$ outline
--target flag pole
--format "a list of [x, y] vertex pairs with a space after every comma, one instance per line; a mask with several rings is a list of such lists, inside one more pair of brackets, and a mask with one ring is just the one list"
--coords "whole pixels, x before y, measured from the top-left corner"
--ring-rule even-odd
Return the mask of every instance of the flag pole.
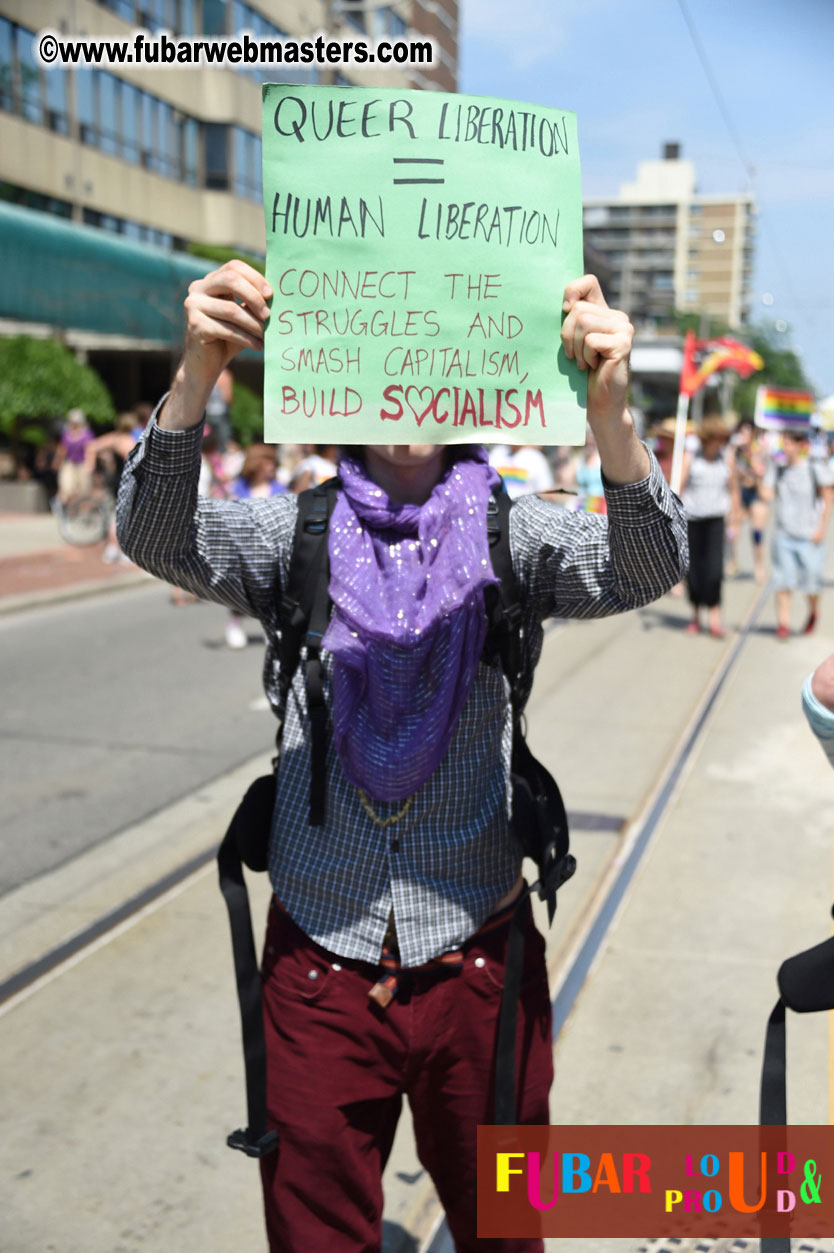
[[678, 397], [675, 432], [670, 480], [670, 485], [673, 492], [679, 495], [681, 482], [689, 406], [689, 396], [681, 390]]

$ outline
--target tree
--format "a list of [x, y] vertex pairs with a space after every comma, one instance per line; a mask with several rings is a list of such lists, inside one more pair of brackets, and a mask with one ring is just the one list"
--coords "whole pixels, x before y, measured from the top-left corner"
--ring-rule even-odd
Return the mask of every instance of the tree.
[[265, 273], [265, 261], [234, 247], [197, 242], [189, 242], [186, 251], [192, 255], [205, 258], [214, 262], [219, 266], [232, 259], [239, 259], [246, 262], [261, 273]]
[[263, 399], [243, 384], [235, 380], [230, 416], [231, 422], [235, 437], [244, 447], [253, 442], [260, 442], [263, 438]]
[[71, 351], [57, 341], [21, 335], [0, 340], [0, 433], [11, 437], [16, 449], [20, 441], [39, 444], [46, 438], [45, 422], [63, 417], [70, 408], [80, 407], [94, 424], [112, 423], [115, 413], [111, 396], [95, 370], [77, 360]]

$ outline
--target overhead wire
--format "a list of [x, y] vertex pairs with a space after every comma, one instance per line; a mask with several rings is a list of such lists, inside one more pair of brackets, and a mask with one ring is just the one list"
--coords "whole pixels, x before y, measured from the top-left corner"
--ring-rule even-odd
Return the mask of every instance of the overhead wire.
[[[690, 36], [692, 43], [740, 161], [747, 177], [749, 188], [756, 198], [758, 206], [759, 199], [756, 187], [756, 168], [747, 153], [720, 88], [719, 84], [688, 8], [687, 0], [678, 0], [678, 5]], [[765, 231], [786, 293], [795, 306], [797, 303], [789, 273], [780, 248], [772, 232], [770, 223], [766, 215], [762, 215], [760, 210], [759, 218]]]

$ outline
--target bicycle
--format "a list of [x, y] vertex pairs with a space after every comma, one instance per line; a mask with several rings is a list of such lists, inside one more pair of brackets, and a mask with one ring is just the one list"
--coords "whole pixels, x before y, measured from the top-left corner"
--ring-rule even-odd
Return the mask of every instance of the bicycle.
[[73, 498], [66, 502], [61, 502], [57, 496], [53, 499], [51, 507], [58, 524], [59, 531], [65, 542], [75, 546], [91, 546], [106, 539], [115, 508], [115, 499], [106, 489], [93, 487], [89, 492]]

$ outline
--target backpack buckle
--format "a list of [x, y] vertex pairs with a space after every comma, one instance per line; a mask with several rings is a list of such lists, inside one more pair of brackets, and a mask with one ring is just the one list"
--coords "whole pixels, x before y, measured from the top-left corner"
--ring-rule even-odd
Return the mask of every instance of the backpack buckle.
[[509, 630], [514, 633], [520, 625], [522, 620], [522, 609], [520, 604], [517, 602], [503, 607], [503, 620]]
[[537, 882], [533, 884], [531, 890], [537, 890], [540, 899], [545, 900], [549, 897], [553, 897], [555, 903], [555, 896], [559, 888], [573, 876], [577, 867], [576, 858], [571, 854], [566, 854], [557, 860], [552, 860], [556, 854], [552, 844], [547, 852], [543, 863], [541, 877]]
[[245, 1153], [248, 1157], [259, 1158], [265, 1157], [278, 1147], [279, 1139], [277, 1131], [271, 1130], [267, 1131], [256, 1140], [252, 1140], [248, 1129], [238, 1129], [227, 1137], [227, 1146]]
[[323, 534], [329, 527], [329, 515], [327, 494], [317, 489], [314, 497], [309, 515], [304, 521], [304, 531], [309, 534], [318, 535]]

